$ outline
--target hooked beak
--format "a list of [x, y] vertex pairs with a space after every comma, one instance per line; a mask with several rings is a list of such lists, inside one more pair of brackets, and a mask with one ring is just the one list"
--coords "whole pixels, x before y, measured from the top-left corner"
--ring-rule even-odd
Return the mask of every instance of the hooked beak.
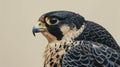
[[37, 25], [33, 26], [32, 32], [35, 37], [35, 34], [41, 32], [45, 31], [45, 27], [43, 26], [42, 25], [42, 24], [35, 24]]

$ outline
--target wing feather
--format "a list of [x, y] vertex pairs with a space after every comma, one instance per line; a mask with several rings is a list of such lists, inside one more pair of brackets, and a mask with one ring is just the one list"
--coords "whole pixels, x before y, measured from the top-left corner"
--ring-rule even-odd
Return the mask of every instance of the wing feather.
[[70, 48], [66, 53], [65, 55], [64, 53], [64, 56], [62, 60], [62, 67], [116, 67], [120, 66], [120, 53], [119, 53], [115, 50], [107, 46], [106, 46], [103, 44], [98, 43], [89, 41], [83, 41], [79, 42], [79, 44]]

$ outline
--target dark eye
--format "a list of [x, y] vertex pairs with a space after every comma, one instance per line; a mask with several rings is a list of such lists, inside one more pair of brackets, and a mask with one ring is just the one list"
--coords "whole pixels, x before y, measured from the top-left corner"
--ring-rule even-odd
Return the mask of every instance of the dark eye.
[[51, 18], [48, 17], [45, 19], [47, 24], [52, 25], [58, 24], [59, 20], [58, 19], [53, 17]]

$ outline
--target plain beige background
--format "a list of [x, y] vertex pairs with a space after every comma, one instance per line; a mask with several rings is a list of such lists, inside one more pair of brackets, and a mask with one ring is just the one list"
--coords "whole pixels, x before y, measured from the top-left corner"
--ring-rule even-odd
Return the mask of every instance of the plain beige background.
[[36, 24], [37, 21], [40, 16], [44, 13], [55, 10], [67, 10], [75, 12], [80, 14], [86, 18], [88, 20], [94, 21], [100, 24], [106, 28], [113, 36], [120, 45], [120, 30], [119, 32], [120, 26], [120, 0], [79, 0], [0, 0], [0, 67], [42, 67], [43, 55], [44, 48], [47, 43], [47, 40], [40, 34], [37, 35], [37, 37], [35, 37], [32, 35], [32, 31], [31, 31], [34, 24]]

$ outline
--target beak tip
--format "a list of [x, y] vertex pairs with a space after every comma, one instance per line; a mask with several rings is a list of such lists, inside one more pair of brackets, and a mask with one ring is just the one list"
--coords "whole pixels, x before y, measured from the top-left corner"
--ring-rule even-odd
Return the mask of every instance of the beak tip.
[[33, 36], [36, 36], [34, 32], [33, 31]]
[[33, 36], [35, 36], [35, 32], [33, 31], [32, 30]]
[[32, 32], [35, 37], [36, 35], [35, 36], [36, 31], [35, 33], [35, 28], [33, 26]]

